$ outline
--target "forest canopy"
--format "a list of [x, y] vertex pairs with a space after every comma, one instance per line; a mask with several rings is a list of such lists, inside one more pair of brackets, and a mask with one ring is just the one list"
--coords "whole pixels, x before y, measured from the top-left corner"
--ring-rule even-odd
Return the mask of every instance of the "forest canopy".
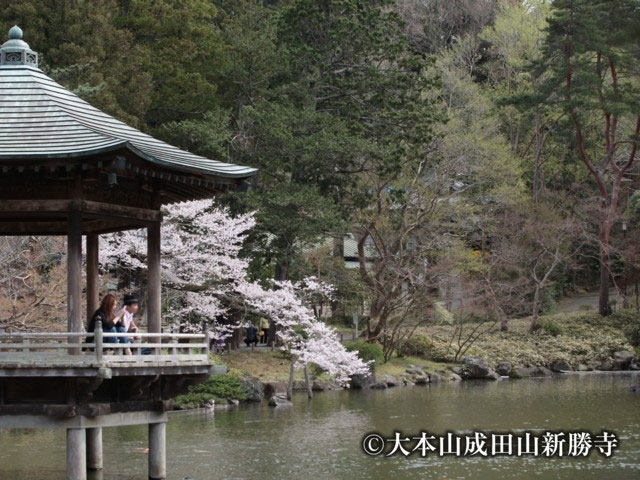
[[[218, 197], [218, 203], [237, 215], [255, 212], [255, 225], [242, 252], [253, 280], [297, 281], [311, 274], [335, 286], [331, 315], [348, 319], [355, 313], [366, 318], [367, 335], [392, 351], [400, 336], [423, 322], [437, 322], [451, 314], [489, 319], [508, 329], [509, 318], [530, 316], [533, 331], [539, 315], [552, 309], [556, 300], [574, 291], [600, 289], [599, 313], [606, 315], [612, 312], [611, 289], [626, 307], [640, 308], [640, 192], [640, 161], [636, 152], [640, 134], [640, 3], [636, 0], [479, 0], [217, 0], [153, 0], [56, 1], [1, 1], [0, 31], [20, 24], [45, 73], [97, 107], [135, 127], [182, 148], [215, 159], [260, 168], [248, 192]], [[45, 271], [54, 280], [59, 242], [38, 240], [35, 250], [7, 240], [0, 261], [6, 277], [17, 271]], [[28, 308], [60, 308], [60, 301], [37, 301], [38, 296], [56, 297], [50, 282], [18, 284], [6, 278], [1, 284], [8, 298], [21, 288]], [[2, 305], [1, 317], [10, 318], [15, 305]]]

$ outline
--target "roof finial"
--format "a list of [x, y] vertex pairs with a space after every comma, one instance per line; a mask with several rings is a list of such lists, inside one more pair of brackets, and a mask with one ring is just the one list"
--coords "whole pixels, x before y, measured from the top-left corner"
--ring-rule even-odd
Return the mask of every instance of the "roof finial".
[[9, 40], [0, 46], [0, 67], [7, 66], [14, 66], [23, 65], [37, 68], [38, 64], [38, 56], [36, 52], [32, 51], [27, 43], [22, 40], [23, 36], [23, 32], [21, 28], [16, 25], [10, 29], [8, 34]]
[[21, 40], [23, 37], [23, 32], [21, 28], [16, 25], [14, 25], [9, 31], [8, 35], [9, 39], [13, 40], [14, 39]]

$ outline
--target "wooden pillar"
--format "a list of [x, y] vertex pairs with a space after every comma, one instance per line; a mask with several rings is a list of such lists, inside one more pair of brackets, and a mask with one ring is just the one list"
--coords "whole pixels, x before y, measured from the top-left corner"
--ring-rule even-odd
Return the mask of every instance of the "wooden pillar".
[[67, 480], [87, 480], [86, 459], [86, 434], [84, 428], [69, 428], [67, 431]]
[[149, 473], [149, 479], [158, 480], [162, 480], [166, 479], [166, 423], [162, 422], [160, 423], [153, 423], [149, 424]]
[[87, 468], [91, 470], [101, 470], [103, 467], [103, 456], [102, 433], [102, 427], [86, 428], [87, 458]]
[[99, 306], [99, 277], [98, 273], [99, 267], [99, 262], [98, 258], [99, 254], [99, 234], [88, 234], [86, 237], [86, 274], [87, 306], [87, 322]]
[[[83, 321], [81, 317], [82, 275], [82, 245], [81, 212], [77, 206], [73, 206], [69, 213], [68, 228], [67, 251], [67, 278], [68, 332], [82, 332]], [[69, 340], [74, 343], [79, 343], [81, 339], [78, 336]]]
[[161, 225], [159, 221], [150, 225], [147, 229], [147, 251], [148, 273], [147, 311], [148, 329], [150, 333], [161, 333], [161, 229]]

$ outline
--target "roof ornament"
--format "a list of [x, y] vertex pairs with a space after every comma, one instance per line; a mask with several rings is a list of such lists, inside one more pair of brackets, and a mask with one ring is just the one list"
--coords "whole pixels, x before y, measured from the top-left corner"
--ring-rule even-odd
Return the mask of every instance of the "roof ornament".
[[30, 49], [29, 45], [22, 40], [23, 36], [23, 32], [21, 28], [16, 25], [10, 29], [8, 34], [9, 40], [4, 43], [0, 48], [0, 66], [5, 66], [24, 65], [38, 68], [38, 54]]

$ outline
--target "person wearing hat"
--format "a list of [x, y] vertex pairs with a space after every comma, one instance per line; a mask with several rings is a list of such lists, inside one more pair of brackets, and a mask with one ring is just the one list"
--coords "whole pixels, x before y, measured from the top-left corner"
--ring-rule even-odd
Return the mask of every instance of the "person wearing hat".
[[[124, 305], [120, 312], [122, 315], [120, 320], [116, 326], [117, 332], [121, 333], [134, 332], [132, 333], [138, 332], [138, 328], [133, 318], [139, 307], [139, 299], [134, 295], [129, 294], [125, 296], [123, 301]], [[130, 338], [126, 336], [118, 337], [119, 343], [131, 343]], [[131, 350], [127, 347], [124, 353], [131, 356]]]

